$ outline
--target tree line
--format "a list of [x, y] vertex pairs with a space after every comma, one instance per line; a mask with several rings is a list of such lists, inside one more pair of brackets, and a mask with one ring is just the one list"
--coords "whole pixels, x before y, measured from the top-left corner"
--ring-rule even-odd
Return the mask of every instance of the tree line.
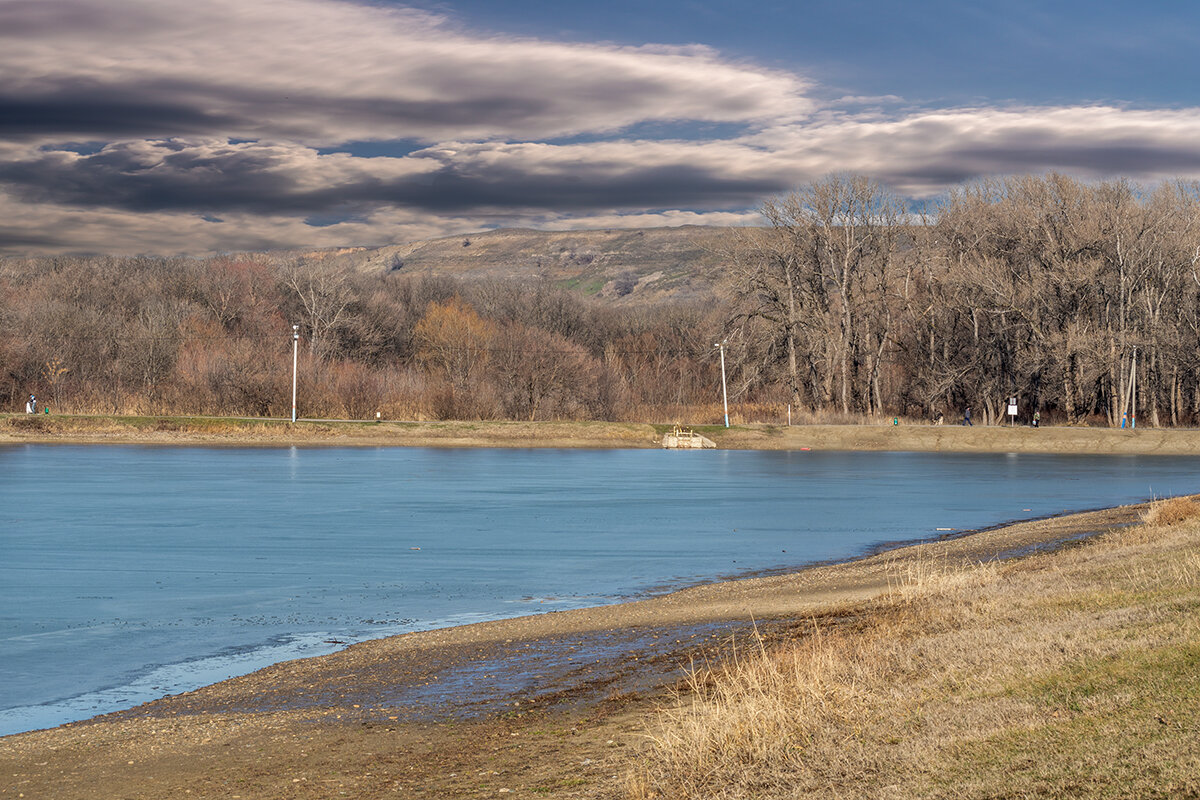
[[718, 401], [719, 376], [708, 351], [722, 323], [712, 304], [620, 309], [596, 302], [539, 278], [528, 281], [468, 280], [395, 273], [363, 274], [319, 256], [285, 258], [266, 254], [203, 259], [163, 258], [83, 258], [11, 259], [0, 264], [0, 322], [8, 334], [0, 340], [0, 396], [9, 410], [20, 410], [31, 393], [58, 412], [290, 416], [293, 324], [299, 326], [298, 398], [301, 417], [437, 419], [684, 419]]
[[1068, 423], [1118, 424], [1127, 413], [1155, 425], [1197, 424], [1200, 414], [1200, 194], [1197, 183], [1167, 182], [1146, 193], [1126, 180], [1087, 184], [1059, 174], [984, 181], [956, 190], [930, 210], [917, 214], [879, 184], [861, 176], [832, 176], [763, 206], [767, 227], [737, 231], [728, 254], [728, 278], [735, 306], [729, 322], [740, 343], [741, 387], [775, 384], [798, 406], [869, 415], [949, 416], [974, 405], [988, 422], [999, 418], [1007, 398], [1016, 396], [1026, 419], [1034, 411]]
[[931, 208], [915, 210], [874, 180], [836, 174], [763, 204], [764, 226], [729, 230], [711, 299], [622, 306], [581, 295], [546, 280], [469, 280], [402, 273], [363, 274], [323, 257], [252, 254], [203, 259], [86, 257], [7, 259], [0, 264], [0, 399], [18, 411], [29, 394], [63, 412], [285, 416], [290, 413], [292, 325], [301, 331], [299, 394], [301, 416], [406, 419], [604, 419], [713, 423], [721, 420], [721, 373], [715, 343], [724, 342], [734, 420], [782, 421], [790, 407], [798, 420], [849, 421], [865, 417], [956, 418], [968, 404], [985, 423], [1000, 418], [1006, 398], [1017, 395], [1023, 413], [1068, 423], [1116, 424], [1135, 408], [1143, 424], [1194, 425], [1200, 418], [1200, 196], [1196, 184], [1169, 181], [1148, 192], [1126, 181], [1086, 183], [1055, 174], [986, 181], [957, 189]]

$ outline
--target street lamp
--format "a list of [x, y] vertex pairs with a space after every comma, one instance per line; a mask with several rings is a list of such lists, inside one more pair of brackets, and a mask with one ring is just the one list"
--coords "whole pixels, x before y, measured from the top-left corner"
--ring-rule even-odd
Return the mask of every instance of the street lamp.
[[297, 419], [297, 352], [298, 354], [299, 324], [293, 326], [293, 370], [292, 393], [292, 401], [291, 422], [295, 423]]
[[722, 389], [724, 409], [724, 419], [726, 428], [730, 427], [729, 419], [727, 393], [725, 364], [724, 349], [726, 341], [719, 342], [713, 345], [720, 350], [722, 384]]

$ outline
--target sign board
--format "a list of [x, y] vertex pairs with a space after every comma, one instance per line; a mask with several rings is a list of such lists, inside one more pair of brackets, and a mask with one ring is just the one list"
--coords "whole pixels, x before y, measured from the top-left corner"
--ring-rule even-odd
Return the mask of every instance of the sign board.
[[1007, 412], [1010, 417], [1016, 417], [1018, 413], [1017, 397], [1009, 397], [1008, 404], [1008, 412]]

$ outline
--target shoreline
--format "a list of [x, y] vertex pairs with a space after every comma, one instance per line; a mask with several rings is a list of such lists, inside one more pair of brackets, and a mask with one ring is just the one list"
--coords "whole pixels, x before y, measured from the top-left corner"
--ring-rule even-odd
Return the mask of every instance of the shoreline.
[[[854, 559], [707, 582], [663, 594], [606, 605], [515, 617], [363, 641], [328, 655], [281, 662], [252, 673], [117, 712], [48, 729], [0, 737], [1, 797], [44, 794], [59, 797], [123, 796], [164, 797], [327, 797], [311, 763], [316, 757], [326, 774], [375, 774], [386, 768], [397, 779], [416, 780], [408, 792], [421, 797], [470, 796], [515, 785], [562, 786], [553, 796], [611, 797], [622, 791], [618, 777], [645, 738], [644, 721], [679, 689], [691, 667], [723, 663], [739, 650], [812, 628], [861, 623], [873, 603], [925, 568], [944, 569], [1086, 545], [1090, 538], [1138, 522], [1145, 503], [1014, 522], [913, 543], [895, 543], [882, 551]], [[395, 790], [391, 785], [357, 796], [382, 797]], [[574, 793], [571, 782], [585, 778], [590, 788]], [[275, 788], [245, 791], [242, 787], [268, 783]]]
[[[332, 642], [343, 646], [329, 653], [312, 655], [292, 655], [207, 684], [138, 702], [134, 705], [52, 725], [0, 735], [0, 739], [81, 724], [97, 719], [129, 715], [137, 709], [172, 698], [207, 690], [215, 686], [285, 664], [323, 658], [352, 648], [404, 637], [416, 637], [481, 626], [516, 624], [528, 617], [529, 623], [520, 623], [521, 628], [537, 628], [537, 621], [552, 615], [584, 615], [589, 618], [605, 616], [611, 609], [631, 604], [650, 603], [686, 593], [704, 593], [706, 589], [724, 584], [737, 585], [755, 581], [797, 577], [804, 573], [850, 567], [863, 562], [890, 558], [893, 554], [913, 548], [942, 544], [1019, 526], [1033, 526], [1069, 517], [1092, 515], [1125, 519], [1122, 509], [1141, 505], [1096, 508], [1004, 521], [983, 527], [942, 533], [929, 537], [882, 542], [856, 556], [721, 574], [692, 583], [648, 587], [629, 595], [616, 596], [609, 602], [559, 610], [511, 616], [495, 616], [481, 613], [471, 615], [483, 618], [473, 622], [454, 622], [403, 633], [395, 633], [349, 642]], [[991, 557], [1007, 559], [1072, 543], [1080, 538], [1076, 532], [1016, 545], [1014, 549], [994, 552]], [[717, 624], [708, 619], [682, 619], [667, 623], [694, 626]], [[88, 695], [81, 695], [48, 705], [83, 704]], [[125, 687], [110, 687], [96, 692], [100, 694]], [[1113, 527], [1130, 523], [1124, 521], [1112, 523]], [[180, 665], [160, 665], [166, 669]]]
[[[627, 596], [616, 597], [600, 605], [554, 612], [560, 614], [618, 607], [633, 603], [641, 603], [726, 583], [741, 584], [757, 580], [794, 576], [828, 568], [843, 568], [877, 558], [888, 558], [891, 554], [915, 547], [942, 544], [1010, 528], [1050, 523], [1061, 518], [1092, 514], [1109, 515], [1121, 507], [1110, 508], [1095, 508], [1077, 512], [1057, 512], [1042, 516], [1003, 520], [983, 528], [932, 533], [928, 536], [880, 542], [857, 556], [732, 572], [717, 573], [693, 583], [670, 582], [664, 585], [652, 585]], [[151, 446], [198, 446], [237, 447], [242, 445], [227, 438], [216, 444], [209, 442], [175, 442], [178, 432], [171, 431], [168, 439], [155, 441]], [[450, 622], [441, 625], [403, 634], [394, 634], [354, 641], [356, 646], [399, 636], [409, 636], [458, 628], [465, 624], [460, 622]], [[839, 434], [844, 437], [847, 431], [858, 434], [863, 426], [810, 426], [793, 429], [809, 433]], [[503, 622], [528, 616], [540, 618], [543, 614], [509, 616], [477, 615], [486, 619], [486, 623], [464, 623], [468, 625]], [[286, 657], [284, 661], [258, 662], [263, 665], [249, 668], [251, 672], [294, 660], [321, 657], [323, 656], [299, 655]], [[93, 442], [62, 441], [58, 436], [51, 438], [41, 438], [22, 443], [71, 444], [89, 444]], [[146, 442], [105, 440], [114, 446], [144, 446]], [[257, 442], [259, 446], [272, 447], [292, 446], [284, 442]], [[484, 430], [505, 429], [506, 424], [482, 426]], [[1003, 557], [1019, 555], [1024, 551], [1009, 549]], [[1046, 542], [1037, 541], [1029, 545], [1035, 549], [1045, 546]], [[101, 713], [101, 715], [124, 713], [126, 709]], [[477, 439], [475, 446], [497, 446], [477, 443], [483, 439]], [[0, 434], [0, 449], [6, 444]], [[470, 427], [478, 427], [477, 423], [464, 423]], [[523, 430], [531, 426], [517, 423]], [[336, 443], [315, 446], [338, 446]], [[191, 691], [207, 688], [202, 685]]]
[[566, 797], [610, 798], [625, 793], [624, 776], [647, 744], [648, 728], [659, 710], [688, 689], [687, 675], [694, 669], [729, 663], [738, 653], [822, 631], [870, 625], [872, 608], [913, 579], [972, 567], [986, 561], [1063, 548], [1086, 548], [1091, 538], [1138, 522], [1146, 503], [1005, 525], [955, 538], [908, 545], [858, 559], [785, 573], [698, 585], [651, 598], [418, 632], [358, 643], [332, 654], [280, 663], [243, 676], [100, 717], [0, 739], [0, 797], [92, 798], [96, 796], [290, 798], [324, 798], [334, 784], [352, 788], [359, 798], [384, 798], [402, 790], [414, 797], [465, 797], [507, 791]]
[[[619, 627], [679, 627], [686, 629], [728, 625], [769, 623], [774, 617], [810, 613], [838, 594], [838, 602], [858, 603], [887, 587], [876, 575], [880, 563], [889, 567], [918, 555], [963, 563], [996, 559], [1003, 560], [1068, 546], [1104, 532], [1134, 523], [1145, 503], [1056, 514], [1000, 523], [982, 528], [944, 533], [933, 538], [881, 543], [861, 556], [719, 576], [691, 585], [661, 590], [649, 589], [605, 604], [447, 625], [353, 642], [329, 654], [288, 658], [217, 682], [120, 709], [50, 727], [0, 736], [0, 740], [137, 715], [138, 710], [171, 703], [174, 699], [199, 694], [221, 693], [218, 687], [245, 682], [259, 673], [336, 657], [352, 650], [365, 652], [367, 658], [379, 657], [373, 651], [396, 639], [419, 650], [428, 641], [441, 645], [545, 638], [552, 636], [593, 634], [603, 630], [610, 634]], [[808, 594], [798, 605], [771, 603], [755, 605], [783, 585], [804, 586]], [[962, 542], [996, 533], [995, 537], [966, 546]], [[869, 579], [855, 573], [864, 570], [876, 577]], [[732, 606], [727, 598], [744, 595]], [[855, 576], [846, 582], [844, 574]]]
[[125, 709], [50, 728], [1, 736], [0, 742], [119, 722], [139, 717], [178, 713], [178, 705], [197, 701], [235, 713], [261, 712], [266, 708], [246, 709], [239, 698], [269, 694], [288, 696], [286, 685], [299, 677], [311, 686], [321, 683], [332, 672], [341, 672], [346, 663], [384, 662], [397, 655], [434, 649], [546, 641], [561, 637], [613, 636], [618, 631], [756, 626], [863, 602], [888, 590], [897, 568], [921, 560], [933, 559], [945, 564], [969, 564], [1056, 549], [1137, 522], [1147, 504], [1141, 503], [1030, 519], [944, 534], [932, 539], [886, 543], [871, 552], [854, 558], [723, 576], [689, 586], [625, 598], [612, 603], [447, 626], [357, 642], [330, 654], [277, 662], [250, 673]]
[[[0, 415], [0, 444], [89, 444], [238, 447], [449, 447], [635, 449], [659, 448], [661, 436], [673, 426], [668, 423], [549, 422], [507, 422], [289, 421], [266, 419], [148, 416], [132, 417], [68, 415], [30, 416], [12, 414]], [[1077, 427], [940, 426], [915, 424], [805, 425], [789, 426], [757, 423], [725, 427], [719, 425], [693, 426], [695, 430], [716, 442], [718, 449], [805, 451], [817, 450], [1124, 455], [1200, 455], [1200, 429], [1141, 428], [1136, 430]]]

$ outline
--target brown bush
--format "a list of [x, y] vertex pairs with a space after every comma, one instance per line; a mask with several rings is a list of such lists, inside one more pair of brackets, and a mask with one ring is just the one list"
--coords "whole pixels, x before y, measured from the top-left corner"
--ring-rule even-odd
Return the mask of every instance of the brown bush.
[[1144, 516], [1144, 520], [1147, 524], [1157, 526], [1171, 526], [1200, 516], [1200, 505], [1185, 497], [1179, 497], [1152, 503]]

